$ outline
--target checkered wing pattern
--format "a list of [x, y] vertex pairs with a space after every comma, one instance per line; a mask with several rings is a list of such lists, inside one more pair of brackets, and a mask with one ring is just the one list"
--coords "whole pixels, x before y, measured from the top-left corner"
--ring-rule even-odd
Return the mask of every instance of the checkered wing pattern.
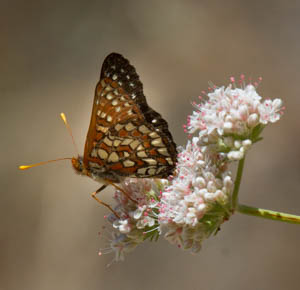
[[122, 56], [112, 52], [104, 61], [102, 68], [100, 80], [96, 87], [92, 113], [90, 125], [87, 136], [84, 155], [84, 164], [87, 169], [93, 172], [97, 172], [97, 175], [113, 179], [116, 181], [118, 176], [143, 177], [155, 177], [164, 178], [170, 175], [173, 171], [175, 166], [177, 153], [176, 146], [168, 129], [167, 122], [162, 119], [161, 115], [149, 107], [143, 93], [143, 87], [136, 72], [134, 67]]

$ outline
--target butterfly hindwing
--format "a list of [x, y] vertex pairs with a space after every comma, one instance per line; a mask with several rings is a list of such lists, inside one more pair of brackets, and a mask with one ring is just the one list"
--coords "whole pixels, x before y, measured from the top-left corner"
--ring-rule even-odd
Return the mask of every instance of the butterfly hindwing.
[[176, 146], [168, 129], [167, 122], [163, 120], [160, 115], [149, 107], [143, 93], [143, 87], [133, 66], [124, 58], [121, 55], [113, 53], [108, 56], [103, 63], [100, 80], [96, 87], [91, 120], [86, 142], [84, 156], [84, 164], [86, 168], [98, 170], [98, 174], [109, 175], [140, 177], [166, 177], [172, 173], [176, 162]]

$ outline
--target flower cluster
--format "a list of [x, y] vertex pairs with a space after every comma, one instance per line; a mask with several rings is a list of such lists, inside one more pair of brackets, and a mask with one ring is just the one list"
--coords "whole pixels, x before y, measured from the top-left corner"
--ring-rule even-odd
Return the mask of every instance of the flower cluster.
[[[239, 81], [241, 88], [236, 87], [235, 81], [233, 77], [231, 79], [231, 84], [226, 87], [216, 87], [210, 88], [204, 101], [199, 104], [194, 104], [196, 110], [188, 119], [187, 125], [185, 125], [186, 131], [193, 133], [199, 130], [199, 137], [201, 140], [201, 145], [214, 145], [216, 151], [225, 153], [229, 160], [241, 160], [251, 145], [259, 140], [259, 136], [263, 128], [269, 123], [273, 123], [279, 120], [284, 109], [280, 99], [268, 100], [263, 101], [256, 91], [257, 83], [245, 85], [243, 74]], [[198, 98], [203, 99], [203, 95]]]
[[199, 138], [195, 137], [187, 145], [185, 149], [182, 149], [178, 156], [177, 174], [170, 185], [165, 190], [162, 195], [161, 200], [159, 220], [161, 228], [166, 230], [165, 237], [172, 243], [185, 249], [190, 249], [194, 252], [198, 252], [201, 247], [202, 240], [218, 230], [221, 224], [230, 217], [230, 195], [233, 184], [230, 173], [226, 168], [226, 164], [215, 155], [205, 146], [199, 147]]
[[162, 185], [159, 180], [126, 178], [121, 184], [121, 187], [126, 194], [118, 189], [113, 196], [117, 204], [114, 209], [114, 213], [112, 213], [105, 219], [117, 230], [112, 232], [112, 237], [108, 239], [109, 245], [104, 249], [100, 250], [99, 254], [111, 252], [115, 252], [115, 256], [114, 261], [119, 261], [124, 259], [124, 254], [130, 252], [146, 239], [157, 240], [159, 235], [158, 214], [158, 203]]
[[114, 197], [118, 204], [114, 209], [115, 213], [110, 215], [108, 219], [117, 231], [113, 233], [108, 250], [116, 253], [115, 260], [122, 260], [125, 253], [131, 251], [139, 244], [147, 239], [157, 240], [160, 234], [164, 233], [165, 238], [171, 243], [196, 253], [200, 250], [203, 240], [218, 231], [222, 223], [228, 219], [235, 209], [232, 195], [234, 182], [228, 167], [231, 162], [241, 160], [254, 143], [261, 139], [260, 135], [266, 124], [278, 121], [284, 109], [281, 99], [263, 101], [256, 91], [257, 83], [245, 85], [243, 74], [239, 81], [242, 86], [236, 87], [235, 79], [231, 78], [231, 84], [226, 87], [211, 87], [206, 97], [200, 104], [194, 104], [196, 110], [188, 119], [188, 123], [184, 126], [186, 132], [193, 133], [198, 132], [198, 136], [189, 140], [185, 148], [179, 148], [178, 160], [174, 174], [168, 181], [148, 179], [126, 179], [121, 185], [126, 194], [117, 190]]

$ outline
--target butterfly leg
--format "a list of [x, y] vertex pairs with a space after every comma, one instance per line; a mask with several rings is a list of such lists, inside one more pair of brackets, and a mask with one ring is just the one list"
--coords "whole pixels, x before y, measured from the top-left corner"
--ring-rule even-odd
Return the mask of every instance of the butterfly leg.
[[108, 186], [106, 185], [102, 185], [99, 189], [91, 194], [92, 197], [98, 202], [109, 209], [119, 220], [120, 218], [120, 216], [114, 211], [110, 205], [102, 201], [97, 197], [96, 198], [96, 194], [97, 194], [103, 190]]
[[125, 190], [118, 186], [114, 183], [111, 181], [107, 179], [105, 181], [114, 187], [118, 190], [122, 192], [128, 199], [137, 204], [138, 202], [136, 200], [132, 199], [132, 198]]

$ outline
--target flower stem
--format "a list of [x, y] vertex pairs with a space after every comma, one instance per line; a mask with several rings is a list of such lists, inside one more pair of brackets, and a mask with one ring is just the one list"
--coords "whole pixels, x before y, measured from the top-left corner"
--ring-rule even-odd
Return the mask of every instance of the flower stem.
[[241, 181], [244, 165], [245, 157], [239, 161], [237, 173], [235, 181], [234, 188], [232, 196], [232, 210], [235, 210], [237, 206], [238, 202], [238, 195]]
[[253, 207], [245, 205], [239, 204], [236, 209], [238, 212], [243, 214], [260, 217], [262, 218], [274, 220], [284, 222], [296, 224], [300, 224], [300, 216], [284, 213], [270, 210]]

